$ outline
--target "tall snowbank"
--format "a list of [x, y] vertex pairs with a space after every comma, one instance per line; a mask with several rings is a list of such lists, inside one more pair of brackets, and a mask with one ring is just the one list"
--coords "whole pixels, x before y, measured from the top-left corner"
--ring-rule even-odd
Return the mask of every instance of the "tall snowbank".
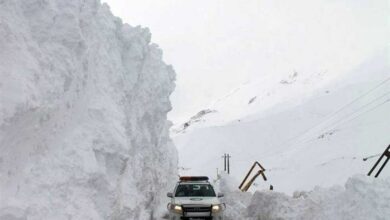
[[166, 114], [171, 108], [169, 97], [174, 87], [174, 70], [162, 61], [162, 51], [155, 45], [150, 43], [151, 35], [147, 29], [127, 25], [112, 15], [107, 5], [103, 5], [97, 0], [6, 0], [0, 2], [0, 219], [27, 219], [31, 220], [56, 219], [156, 219], [162, 211], [164, 194], [171, 186], [171, 180], [175, 180], [177, 159], [176, 152], [169, 138]]
[[244, 216], [246, 216], [246, 209], [250, 204], [252, 196], [252, 193], [248, 192], [242, 192], [238, 190], [239, 182], [234, 178], [224, 173], [222, 173], [219, 182], [219, 190], [224, 193], [224, 197], [222, 198], [222, 202], [226, 204], [226, 208], [224, 212], [225, 220], [231, 220], [244, 219]]
[[385, 220], [390, 214], [390, 179], [373, 181], [363, 176], [357, 176], [349, 179], [344, 187], [335, 187], [326, 189], [317, 187], [312, 192], [295, 192], [293, 198], [281, 193], [267, 192], [256, 192], [253, 197], [251, 203], [247, 208], [249, 217], [262, 220], [265, 219], [269, 220], [278, 219], [323, 220], [335, 220], [339, 219], [346, 220], [350, 219], [357, 220], [368, 220], [366, 219]]
[[235, 201], [234, 204], [248, 199], [242, 200], [242, 196], [235, 196], [239, 192], [230, 192], [226, 195], [234, 198], [229, 198], [228, 205], [233, 210], [228, 212], [227, 219], [267, 220], [364, 220], [370, 219], [375, 220], [386, 220], [390, 214], [390, 192], [389, 188], [390, 184], [390, 179], [375, 179], [362, 176], [356, 176], [349, 179], [345, 185], [345, 187], [337, 186], [330, 188], [324, 188], [316, 187], [313, 191], [307, 192], [295, 192], [292, 197], [282, 193], [270, 191], [257, 191], [253, 196], [248, 206], [244, 208], [232, 205], [229, 201]]

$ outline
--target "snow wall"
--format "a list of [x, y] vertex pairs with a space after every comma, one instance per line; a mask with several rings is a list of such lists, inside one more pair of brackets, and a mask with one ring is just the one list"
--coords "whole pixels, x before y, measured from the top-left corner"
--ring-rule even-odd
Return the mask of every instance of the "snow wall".
[[162, 53], [158, 46], [150, 43], [151, 35], [148, 29], [128, 25], [112, 15], [108, 6], [97, 0], [0, 0], [0, 219], [14, 220], [75, 219], [158, 219], [163, 210], [165, 193], [171, 189], [177, 170], [177, 153], [168, 135], [169, 123], [165, 116], [171, 108], [169, 96], [173, 90], [175, 74], [172, 68], [162, 61]]

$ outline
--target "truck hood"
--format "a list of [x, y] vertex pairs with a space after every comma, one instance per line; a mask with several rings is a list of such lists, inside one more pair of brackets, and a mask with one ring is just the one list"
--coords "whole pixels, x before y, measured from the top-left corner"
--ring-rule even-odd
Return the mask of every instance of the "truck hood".
[[187, 204], [198, 204], [203, 205], [220, 204], [220, 202], [218, 198], [216, 197], [175, 197], [173, 200], [174, 204], [180, 205]]

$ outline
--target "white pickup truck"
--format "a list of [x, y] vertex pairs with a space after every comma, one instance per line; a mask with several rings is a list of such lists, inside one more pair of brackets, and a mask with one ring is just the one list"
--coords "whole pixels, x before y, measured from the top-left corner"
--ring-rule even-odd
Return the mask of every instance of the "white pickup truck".
[[180, 177], [180, 181], [176, 185], [173, 193], [168, 193], [167, 196], [171, 198], [171, 202], [169, 203], [167, 207], [169, 211], [169, 220], [180, 220], [184, 219], [188, 220], [195, 219], [220, 220], [223, 220], [223, 213], [225, 209], [225, 204], [220, 202], [219, 198], [223, 197], [223, 194], [221, 193], [216, 194], [214, 190], [212, 185], [208, 182], [208, 177], [188, 176], [190, 177]]

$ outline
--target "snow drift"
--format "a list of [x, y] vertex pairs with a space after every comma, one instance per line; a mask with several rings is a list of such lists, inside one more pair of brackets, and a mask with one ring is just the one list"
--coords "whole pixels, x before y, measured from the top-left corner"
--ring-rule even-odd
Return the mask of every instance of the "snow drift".
[[383, 220], [390, 215], [390, 206], [388, 202], [390, 198], [390, 190], [389, 192], [390, 179], [375, 179], [363, 176], [356, 176], [349, 179], [344, 187], [336, 186], [329, 188], [323, 188], [317, 187], [313, 190], [308, 192], [295, 192], [293, 197], [287, 195], [283, 193], [268, 191], [257, 191], [253, 196], [247, 195], [250, 193], [243, 193], [235, 191], [231, 191], [223, 186], [227, 184], [221, 184], [221, 189], [224, 189], [227, 198], [227, 207], [231, 209], [227, 213], [227, 219], [268, 220], [293, 220], [297, 219], [304, 220], [326, 220], [330, 219], [335, 220], [346, 220], [350, 219], [359, 220], [373, 219], [378, 220]]
[[108, 7], [97, 0], [12, 0], [0, 1], [0, 219], [154, 219], [160, 212], [162, 199], [176, 172], [176, 151], [168, 136], [169, 124], [166, 119], [166, 114], [171, 108], [169, 96], [174, 87], [173, 83], [175, 75], [173, 69], [162, 61], [162, 51], [155, 45], [150, 43], [151, 35], [147, 29], [123, 24], [120, 19], [113, 16]]

